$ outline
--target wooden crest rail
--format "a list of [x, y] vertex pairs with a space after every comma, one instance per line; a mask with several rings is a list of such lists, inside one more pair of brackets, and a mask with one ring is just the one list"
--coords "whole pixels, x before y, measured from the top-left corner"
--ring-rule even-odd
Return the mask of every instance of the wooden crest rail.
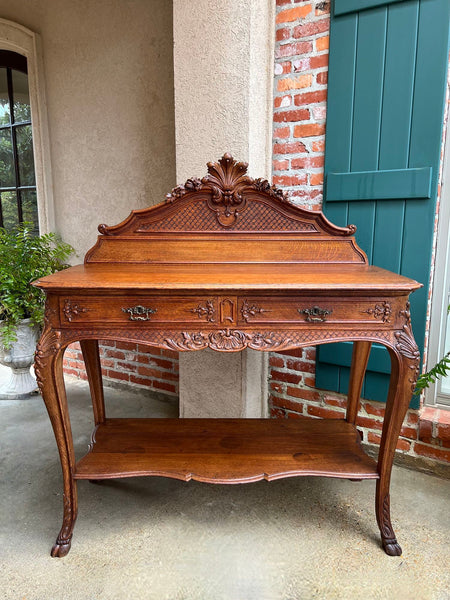
[[[367, 258], [354, 240], [355, 227], [339, 228], [330, 223], [321, 212], [306, 211], [291, 204], [282, 192], [265, 180], [248, 178], [246, 165], [226, 154], [216, 163], [208, 163], [208, 174], [202, 179], [191, 179], [168, 194], [166, 202], [152, 208], [135, 211], [121, 224], [111, 227], [100, 225], [98, 240], [82, 264], [40, 279], [34, 284], [47, 292], [45, 326], [36, 353], [36, 376], [53, 426], [62, 465], [64, 483], [63, 524], [51, 554], [61, 557], [69, 552], [77, 510], [77, 479], [103, 479], [143, 475], [156, 475], [215, 483], [240, 483], [304, 475], [376, 480], [376, 513], [384, 550], [392, 556], [402, 553], [391, 525], [389, 501], [390, 476], [397, 439], [416, 382], [420, 356], [411, 329], [408, 295], [421, 285], [411, 279], [368, 265]], [[98, 346], [98, 339], [124, 340], [182, 351], [195, 351], [207, 348], [224, 352], [236, 352], [248, 348], [264, 351], [279, 350], [345, 340], [354, 341], [346, 420], [216, 419], [108, 419], [105, 414]], [[360, 447], [360, 438], [355, 425], [363, 380], [372, 341], [385, 345], [391, 356], [392, 372], [378, 461], [369, 458]], [[93, 402], [95, 428], [88, 453], [76, 463], [62, 370], [64, 351], [68, 344], [80, 340]]]

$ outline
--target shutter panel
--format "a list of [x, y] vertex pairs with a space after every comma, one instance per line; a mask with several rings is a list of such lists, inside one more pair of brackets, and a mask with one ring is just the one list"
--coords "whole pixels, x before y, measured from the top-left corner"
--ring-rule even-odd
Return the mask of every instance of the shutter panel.
[[[356, 224], [356, 241], [366, 252], [371, 263], [416, 279], [425, 285], [411, 297], [411, 310], [415, 337], [422, 353], [424, 343], [429, 276], [431, 260], [449, 46], [450, 4], [448, 0], [335, 0], [331, 24], [325, 167], [324, 213], [336, 225]], [[347, 393], [351, 355], [351, 343], [325, 345], [319, 348], [316, 377], [316, 387]], [[390, 361], [387, 351], [381, 345], [373, 345], [362, 394], [366, 398], [385, 402], [389, 383]], [[414, 398], [412, 406], [418, 407], [418, 398]]]

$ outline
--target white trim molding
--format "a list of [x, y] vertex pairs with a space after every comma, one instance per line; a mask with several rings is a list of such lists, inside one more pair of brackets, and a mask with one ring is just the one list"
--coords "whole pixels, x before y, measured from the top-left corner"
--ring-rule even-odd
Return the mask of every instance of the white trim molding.
[[19, 24], [0, 18], [0, 49], [13, 51], [27, 57], [33, 142], [36, 183], [40, 234], [55, 230], [53, 191], [51, 169], [49, 135], [44, 73], [40, 38], [38, 34]]
[[[436, 255], [431, 303], [431, 310], [429, 343], [426, 369], [430, 370], [442, 357], [445, 353], [448, 294], [450, 287], [450, 128], [448, 127], [445, 141], [442, 176], [442, 183], [438, 221]], [[440, 384], [437, 382], [425, 390], [425, 404], [430, 406], [443, 407], [448, 404], [445, 398], [439, 396]]]

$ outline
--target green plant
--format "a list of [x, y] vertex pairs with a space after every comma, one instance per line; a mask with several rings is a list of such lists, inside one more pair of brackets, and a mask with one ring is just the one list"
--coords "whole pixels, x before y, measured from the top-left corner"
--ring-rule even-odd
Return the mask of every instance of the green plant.
[[[438, 378], [447, 376], [447, 375], [450, 370], [450, 350], [443, 357], [436, 365], [424, 374], [420, 375], [417, 381], [416, 386], [415, 393], [419, 393], [432, 384], [435, 383]], [[447, 313], [450, 313], [450, 304], [447, 308]]]
[[45, 297], [42, 291], [30, 285], [33, 280], [63, 269], [69, 266], [65, 261], [74, 251], [70, 245], [63, 242], [57, 234], [50, 233], [39, 236], [34, 235], [34, 224], [26, 222], [8, 230], [0, 227], [0, 318], [3, 322], [0, 332], [0, 341], [7, 350], [17, 338], [15, 332], [16, 326], [21, 320], [29, 318], [33, 324], [43, 325]]

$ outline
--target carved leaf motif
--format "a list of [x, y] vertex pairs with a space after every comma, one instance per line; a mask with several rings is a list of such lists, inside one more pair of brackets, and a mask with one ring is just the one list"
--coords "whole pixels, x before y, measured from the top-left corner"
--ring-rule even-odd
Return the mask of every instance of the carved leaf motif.
[[65, 492], [63, 495], [63, 507], [64, 505], [63, 524], [61, 530], [57, 538], [56, 543], [60, 545], [65, 545], [69, 543], [72, 539], [74, 523], [72, 502], [69, 496]]
[[384, 302], [381, 304], [375, 304], [374, 308], [370, 308], [363, 312], [373, 316], [376, 319], [381, 319], [382, 323], [390, 322], [390, 318], [392, 311], [391, 304], [388, 302]]
[[[199, 350], [208, 347], [210, 331], [190, 333], [173, 330], [162, 331], [143, 328], [130, 330], [124, 338], [122, 328], [111, 328], [107, 329], [91, 327], [87, 329], [67, 329], [62, 332], [65, 344], [82, 339], [103, 339], [135, 341], [163, 348], [178, 350]], [[367, 330], [334, 330], [319, 329], [302, 331], [294, 330], [286, 330], [275, 332], [246, 332], [248, 339], [248, 347], [262, 350], [275, 348], [286, 349], [303, 345], [312, 345], [329, 341], [341, 341], [362, 339], [367, 340]], [[393, 331], [371, 331], [372, 341], [378, 342], [394, 348]], [[190, 344], [186, 343], [184, 339], [191, 339]]]
[[76, 303], [74, 303], [70, 300], [66, 300], [64, 304], [63, 312], [67, 321], [71, 322], [73, 318], [81, 314], [86, 313], [89, 309], [82, 307]]
[[250, 183], [250, 178], [246, 175], [248, 166], [248, 163], [235, 161], [229, 153], [225, 153], [221, 159], [217, 162], [207, 162], [208, 174], [202, 181], [218, 188], [221, 192], [232, 193], [243, 184]]
[[409, 369], [413, 371], [412, 376], [409, 380], [411, 384], [412, 391], [414, 391], [419, 373], [420, 357], [420, 353], [411, 331], [410, 325], [404, 325], [401, 331], [396, 331], [395, 336], [397, 340], [396, 345], [397, 350], [406, 358], [411, 362]]
[[36, 347], [35, 360], [34, 364], [36, 380], [41, 393], [43, 388], [43, 371], [46, 365], [47, 359], [61, 348], [61, 333], [60, 331], [48, 328], [49, 329], [45, 329]]
[[210, 186], [212, 191], [210, 208], [216, 211], [216, 219], [225, 227], [232, 225], [239, 214], [238, 209], [243, 209], [246, 204], [246, 200], [241, 194], [242, 189], [245, 185], [249, 184], [253, 181], [246, 175], [248, 164], [244, 162], [236, 162], [231, 155], [227, 153], [217, 162], [210, 162], [207, 164], [208, 174], [201, 182]]
[[180, 185], [174, 188], [171, 192], [166, 195], [166, 201], [171, 202], [182, 197], [187, 193], [193, 191], [199, 191], [202, 187], [202, 181], [198, 178], [189, 178], [184, 185]]
[[179, 341], [172, 338], [167, 338], [164, 340], [165, 344], [169, 349], [178, 350], [198, 350], [206, 348], [208, 345], [208, 341], [206, 337], [201, 333], [195, 333], [181, 332], [182, 339]]
[[271, 184], [267, 179], [258, 178], [252, 181], [251, 187], [257, 191], [266, 193], [284, 202], [289, 203], [288, 195], [285, 191]]
[[411, 326], [411, 318], [410, 307], [410, 303], [408, 300], [406, 303], [405, 310], [399, 311], [399, 315], [405, 319], [405, 323], [407, 326]]
[[215, 311], [214, 304], [210, 299], [203, 304], [201, 303], [195, 308], [190, 310], [190, 312], [196, 313], [200, 319], [205, 317], [208, 322], [214, 322]]
[[382, 521], [380, 529], [385, 542], [390, 542], [396, 543], [397, 541], [394, 532], [392, 528], [390, 516], [390, 497], [388, 493], [384, 498], [381, 519]]
[[260, 307], [255, 303], [251, 304], [245, 299], [241, 308], [241, 314], [243, 319], [248, 323], [250, 318], [256, 316], [256, 314], [262, 314], [270, 311], [261, 307]]
[[279, 340], [276, 340], [273, 333], [261, 334], [263, 333], [255, 333], [248, 343], [248, 347], [257, 350], [269, 349], [274, 349], [280, 346], [292, 343], [291, 342], [291, 338], [287, 338]]

